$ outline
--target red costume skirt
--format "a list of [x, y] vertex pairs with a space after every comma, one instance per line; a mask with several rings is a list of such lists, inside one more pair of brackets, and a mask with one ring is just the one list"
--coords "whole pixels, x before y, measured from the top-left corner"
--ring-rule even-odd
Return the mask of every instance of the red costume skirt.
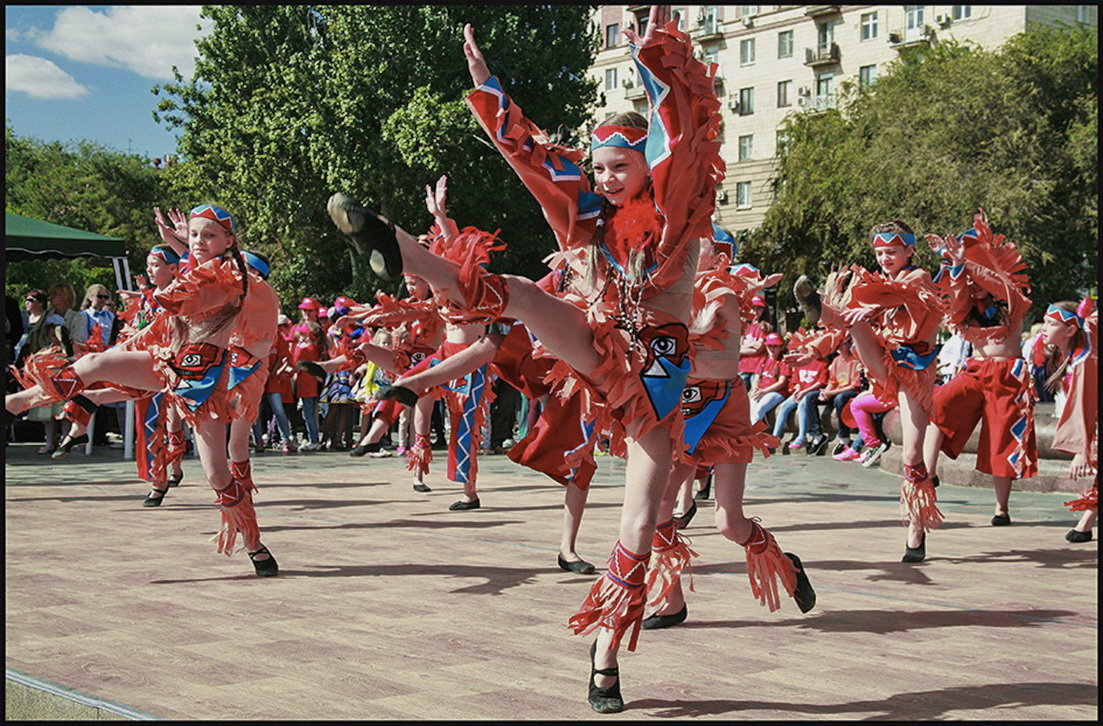
[[1023, 359], [970, 359], [963, 370], [933, 392], [933, 410], [931, 420], [945, 434], [940, 450], [954, 460], [960, 455], [979, 421], [981, 426], [976, 469], [985, 474], [1015, 479], [1031, 477], [1037, 475], [1037, 452], [1033, 419], [1034, 408], [1031, 393], [1032, 380], [1029, 367]]
[[683, 394], [682, 412], [685, 419], [684, 436], [687, 452], [696, 464], [704, 466], [727, 463], [751, 463], [756, 447], [769, 457], [768, 447], [778, 448], [780, 441], [765, 431], [766, 422], [751, 423], [749, 396], [743, 382], [688, 378]]

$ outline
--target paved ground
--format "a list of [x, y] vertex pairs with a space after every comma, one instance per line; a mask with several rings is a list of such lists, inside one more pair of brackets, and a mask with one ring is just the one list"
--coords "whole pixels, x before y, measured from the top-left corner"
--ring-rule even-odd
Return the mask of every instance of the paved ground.
[[[403, 465], [395, 459], [353, 459], [342, 453], [266, 454], [254, 463], [261, 527], [283, 570], [277, 579], [257, 579], [243, 553], [229, 560], [213, 551], [217, 515], [194, 458], [185, 463], [187, 477], [158, 510], [139, 507], [146, 488], [133, 478], [133, 465], [107, 449], [51, 465], [28, 444], [9, 447], [6, 465], [6, 667], [167, 719], [591, 719], [585, 699], [588, 639], [569, 636], [565, 624], [594, 578], [560, 572], [554, 565], [561, 515], [562, 489], [500, 456], [482, 458], [483, 510], [445, 512], [460, 490], [434, 471], [431, 495], [411, 492]], [[947, 525], [929, 538], [927, 562], [904, 566], [895, 479], [883, 472], [816, 458], [779, 456], [754, 465], [747, 495], [749, 507], [806, 566], [820, 597], [816, 609], [803, 616], [790, 601], [771, 615], [749, 596], [742, 550], [716, 533], [707, 512], [700, 512], [687, 532], [700, 555], [687, 624], [669, 630], [643, 633], [638, 652], [621, 658], [627, 712], [610, 718], [680, 718], [810, 720], [1095, 720], [1097, 716], [1097, 545], [1064, 542], [1073, 519], [1060, 505], [1069, 495], [1017, 491], [1012, 500], [1013, 527], [991, 528], [991, 492], [944, 485], [939, 492]], [[615, 539], [623, 465], [603, 459], [580, 538], [580, 553], [601, 564]]]

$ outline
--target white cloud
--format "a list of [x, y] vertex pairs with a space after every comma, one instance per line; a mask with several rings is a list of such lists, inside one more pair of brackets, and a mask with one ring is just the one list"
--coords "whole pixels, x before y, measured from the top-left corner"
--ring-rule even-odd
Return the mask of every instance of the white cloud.
[[76, 99], [88, 94], [89, 90], [80, 84], [69, 74], [47, 59], [20, 54], [6, 55], [6, 90], [26, 93], [33, 98], [46, 99]]
[[[46, 31], [34, 31], [32, 35], [39, 47], [75, 61], [126, 69], [148, 78], [171, 81], [174, 64], [187, 79], [194, 70], [195, 40], [210, 31], [213, 21], [198, 17], [202, 6], [112, 6], [100, 13], [81, 6], [71, 6], [58, 11], [53, 29]], [[201, 31], [196, 29], [197, 24], [202, 25]]]

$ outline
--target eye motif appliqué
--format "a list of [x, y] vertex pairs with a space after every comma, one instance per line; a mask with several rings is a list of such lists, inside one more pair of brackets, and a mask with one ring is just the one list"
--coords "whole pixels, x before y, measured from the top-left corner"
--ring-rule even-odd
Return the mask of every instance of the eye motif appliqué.
[[683, 389], [690, 370], [688, 328], [680, 323], [669, 323], [661, 326], [646, 327], [640, 331], [639, 337], [644, 346], [645, 362], [640, 377], [658, 419], [663, 419], [675, 409], [682, 400]]

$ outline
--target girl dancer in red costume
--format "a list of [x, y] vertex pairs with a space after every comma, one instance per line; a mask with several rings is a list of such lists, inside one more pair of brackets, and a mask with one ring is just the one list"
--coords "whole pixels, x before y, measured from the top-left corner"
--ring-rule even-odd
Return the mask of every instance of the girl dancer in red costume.
[[762, 276], [755, 268], [742, 264], [734, 275], [729, 270], [732, 244], [703, 240], [695, 287], [693, 317], [690, 326], [691, 343], [696, 349], [694, 368], [683, 393], [684, 442], [691, 461], [675, 464], [660, 512], [652, 546], [654, 556], [648, 575], [648, 598], [656, 613], [643, 621], [644, 629], [666, 628], [684, 622], [688, 612], [681, 586], [681, 574], [696, 554], [686, 546], [672, 519], [677, 496], [685, 481], [692, 481], [698, 467], [713, 466], [717, 527], [724, 536], [745, 548], [751, 591], [771, 612], [780, 608], [779, 587], [795, 600], [801, 612], [808, 612], [815, 605], [816, 595], [797, 556], [782, 551], [769, 531], [743, 513], [743, 498], [747, 467], [756, 448], [768, 456], [779, 440], [765, 431], [765, 422], [751, 423], [749, 395], [739, 376], [742, 322], [755, 320], [753, 299], [763, 288], [777, 283], [781, 275]]
[[1090, 541], [1098, 510], [1098, 312], [1092, 299], [1086, 297], [1079, 306], [1071, 302], [1060, 302], [1049, 305], [1041, 333], [1046, 343], [1057, 348], [1060, 356], [1059, 368], [1047, 379], [1047, 386], [1054, 391], [1058, 385], [1065, 391], [1066, 400], [1059, 417], [1052, 448], [1073, 454], [1068, 475], [1073, 480], [1090, 480], [1091, 484], [1079, 498], [1065, 503], [1072, 512], [1082, 512], [1079, 523], [1066, 534], [1067, 541], [1077, 543]]
[[699, 238], [710, 236], [716, 184], [724, 166], [719, 154], [719, 107], [710, 70], [694, 58], [689, 38], [670, 22], [668, 6], [654, 6], [645, 38], [627, 33], [652, 106], [650, 129], [631, 115], [595, 129], [591, 145], [598, 194], [592, 193], [579, 165], [584, 154], [548, 143], [547, 136], [524, 116], [489, 72], [470, 26], [465, 27], [465, 54], [476, 89], [467, 100], [498, 149], [536, 197], [561, 246], [553, 266], [564, 270], [566, 292], [555, 297], [525, 278], [490, 274], [474, 265], [456, 268], [418, 248], [414, 238], [340, 194], [330, 199], [330, 213], [340, 230], [368, 252], [373, 269], [395, 275], [404, 264], [438, 288], [454, 287], [472, 313], [522, 320], [543, 346], [561, 360], [550, 378], [573, 378], [564, 395], [585, 392], [593, 402], [602, 401], [619, 430], [613, 445], [627, 456], [625, 493], [619, 540], [611, 556], [607, 575], [597, 582], [579, 611], [570, 620], [573, 631], [582, 634], [600, 629], [593, 647], [589, 702], [599, 713], [623, 710], [616, 659], [621, 638], [631, 630], [628, 647], [634, 649], [646, 599], [644, 581], [657, 512], [674, 459], [681, 454], [682, 421], [679, 401], [691, 365], [688, 327]]
[[[911, 264], [915, 241], [913, 230], [898, 219], [873, 226], [869, 236], [882, 272], [876, 274], [854, 264], [828, 278], [825, 295], [817, 303], [798, 289], [793, 290], [804, 303], [810, 324], [821, 323], [832, 331], [807, 343], [823, 356], [836, 348], [846, 330], [850, 331], [856, 350], [872, 382], [876, 397], [887, 404], [898, 400], [901, 412], [904, 475], [901, 485], [901, 517], [909, 526], [903, 562], [919, 562], [925, 558], [925, 535], [940, 524], [942, 516], [937, 508], [935, 487], [923, 461], [924, 437], [930, 418], [938, 349], [934, 341], [945, 307], [928, 272]], [[810, 357], [806, 353], [789, 356], [790, 365], [799, 365]]]
[[[87, 429], [92, 416], [101, 405], [135, 399], [136, 441], [136, 461], [139, 478], [150, 482], [151, 489], [142, 505], [148, 507], [159, 506], [169, 487], [178, 485], [182, 478], [182, 462], [184, 451], [182, 419], [176, 408], [167, 404], [163, 393], [150, 394], [144, 390], [136, 400], [130, 391], [121, 391], [102, 381], [68, 401], [64, 410], [72, 425], [67, 439], [54, 454], [54, 458], [61, 458], [67, 455], [71, 447], [87, 441]], [[168, 245], [157, 245], [147, 256], [146, 275], [151, 286], [144, 286], [140, 292], [120, 291], [127, 299], [127, 306], [118, 316], [127, 323], [120, 333], [118, 346], [128, 347], [127, 341], [141, 330], [153, 324], [163, 311], [153, 297], [153, 293], [165, 290], [177, 276], [180, 259], [178, 252]]]
[[248, 272], [237, 245], [236, 224], [229, 212], [206, 203], [191, 210], [187, 225], [190, 265], [173, 283], [153, 297], [169, 313], [131, 339], [131, 349], [117, 347], [79, 360], [69, 366], [54, 350], [29, 361], [26, 370], [38, 385], [5, 398], [5, 408], [9, 415], [18, 413], [41, 401], [69, 400], [96, 382], [105, 381], [143, 391], [166, 390], [169, 400], [177, 404], [197, 434], [197, 444], [205, 474], [217, 496], [222, 522], [218, 538], [218, 552], [231, 556], [240, 533], [258, 576], [278, 575], [278, 563], [261, 541], [252, 500], [252, 489], [232, 475], [227, 459], [226, 428], [240, 399], [228, 391], [231, 336], [250, 284], [260, 279]]
[[946, 324], [974, 347], [961, 372], [934, 390], [931, 423], [925, 437], [924, 456], [928, 471], [935, 480], [940, 452], [956, 460], [979, 421], [981, 429], [975, 469], [993, 477], [996, 500], [992, 526], [1010, 525], [1009, 498], [1013, 480], [1033, 477], [1037, 471], [1031, 367], [1021, 356], [1022, 322], [1032, 302], [1023, 294], [1030, 291], [1024, 263], [1014, 244], [993, 233], [982, 209], [975, 217], [973, 227], [960, 236], [926, 237], [932, 248], [946, 259], [939, 280], [950, 301]]

